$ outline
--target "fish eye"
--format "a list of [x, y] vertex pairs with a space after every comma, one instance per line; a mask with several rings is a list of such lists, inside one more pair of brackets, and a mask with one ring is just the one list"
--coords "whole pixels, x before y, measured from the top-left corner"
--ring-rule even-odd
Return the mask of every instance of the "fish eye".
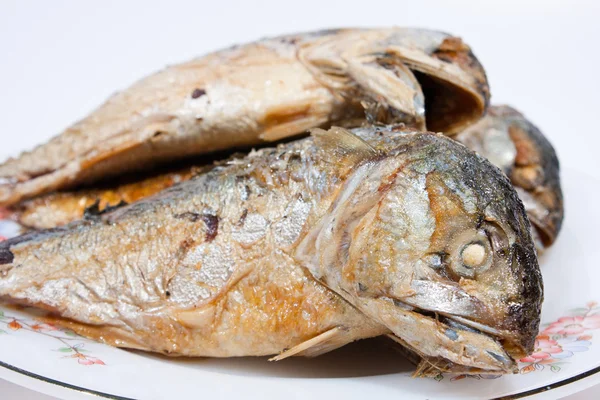
[[481, 266], [487, 258], [486, 251], [485, 247], [480, 243], [470, 243], [463, 247], [461, 254], [463, 265], [470, 268], [475, 268]]
[[469, 231], [462, 234], [457, 238], [449, 252], [450, 261], [449, 266], [454, 273], [462, 277], [469, 278], [474, 278], [476, 274], [485, 271], [492, 265], [493, 257], [493, 252], [491, 243], [485, 231], [480, 230], [476, 231]]

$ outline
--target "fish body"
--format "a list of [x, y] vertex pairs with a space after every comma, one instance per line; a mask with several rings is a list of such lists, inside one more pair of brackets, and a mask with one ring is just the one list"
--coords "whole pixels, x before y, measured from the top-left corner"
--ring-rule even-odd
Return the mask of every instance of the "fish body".
[[[563, 216], [563, 206], [560, 182], [558, 158], [550, 143], [537, 128], [517, 111], [507, 106], [491, 106], [487, 115], [475, 124], [454, 136], [456, 140], [486, 158], [509, 176], [525, 206], [529, 218], [535, 228], [534, 234], [540, 238], [537, 248], [542, 249], [551, 245], [559, 232]], [[98, 202], [100, 210], [117, 205], [122, 202], [130, 203], [158, 192], [181, 180], [189, 179], [194, 175], [193, 170], [207, 166], [197, 165], [172, 172], [150, 176], [135, 182], [102, 189], [85, 189], [69, 192], [53, 193], [23, 202], [13, 207], [12, 217], [24, 226], [36, 229], [52, 228], [83, 218], [86, 209]]]
[[489, 162], [454, 141], [440, 135], [399, 129], [370, 127], [348, 131], [341, 128], [314, 131], [312, 137], [253, 152], [133, 204], [56, 229], [32, 233], [0, 243], [0, 298], [49, 309], [58, 322], [84, 335], [115, 345], [174, 355], [223, 357], [279, 354], [277, 360], [292, 355], [317, 355], [358, 339], [389, 334], [426, 361], [420, 372], [463, 371], [515, 372], [515, 360], [531, 351], [538, 328], [542, 293], [542, 282], [525, 211], [508, 179]]
[[483, 69], [468, 47], [458, 38], [439, 32], [420, 29], [391, 28], [387, 29], [340, 29], [279, 37], [230, 48], [170, 67], [144, 79], [110, 98], [95, 111], [48, 142], [0, 165], [0, 204], [13, 204], [23, 199], [132, 170], [146, 169], [154, 165], [189, 156], [239, 146], [250, 146], [299, 134], [314, 126], [328, 126], [335, 122], [353, 125], [365, 120], [384, 122], [402, 122], [417, 128], [455, 133], [479, 118], [485, 111], [489, 97], [487, 82]]

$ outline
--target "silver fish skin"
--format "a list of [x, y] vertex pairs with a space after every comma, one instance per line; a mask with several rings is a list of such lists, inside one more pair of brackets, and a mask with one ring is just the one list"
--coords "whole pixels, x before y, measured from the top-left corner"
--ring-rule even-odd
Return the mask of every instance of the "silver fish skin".
[[364, 120], [383, 122], [403, 122], [416, 128], [455, 133], [484, 115], [489, 96], [485, 73], [470, 49], [460, 39], [444, 33], [424, 29], [382, 28], [378, 29], [339, 29], [270, 38], [216, 52], [165, 69], [140, 81], [110, 98], [96, 110], [46, 143], [0, 165], [0, 204], [13, 204], [23, 199], [60, 189], [188, 156], [241, 146], [252, 146], [302, 133], [309, 129], [342, 121], [349, 126]]
[[429, 374], [438, 371], [515, 373], [515, 360], [532, 351], [539, 324], [543, 287], [526, 215], [517, 194], [504, 174], [484, 159], [443, 135], [371, 126], [349, 132], [341, 128], [313, 131], [312, 137], [253, 152], [168, 189], [155, 196], [93, 218], [48, 231], [36, 232], [0, 243], [0, 298], [45, 308], [55, 313], [55, 321], [87, 336], [114, 345], [174, 355], [223, 357], [278, 354], [277, 360], [293, 355], [317, 355], [358, 339], [388, 334], [423, 358]]
[[560, 231], [564, 217], [564, 207], [562, 190], [560, 180], [560, 166], [556, 152], [551, 144], [538, 128], [513, 107], [499, 105], [490, 107], [487, 115], [478, 122], [457, 135], [455, 139], [487, 158], [506, 173], [515, 187], [524, 205], [530, 220], [535, 229], [534, 233], [541, 249], [551, 246], [555, 241]]

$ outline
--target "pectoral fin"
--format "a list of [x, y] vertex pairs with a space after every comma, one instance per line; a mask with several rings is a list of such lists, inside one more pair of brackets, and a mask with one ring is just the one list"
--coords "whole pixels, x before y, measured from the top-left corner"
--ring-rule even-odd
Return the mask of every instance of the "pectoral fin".
[[310, 130], [316, 144], [323, 151], [327, 152], [330, 157], [334, 157], [336, 161], [349, 164], [354, 165], [363, 160], [377, 156], [378, 152], [369, 144], [346, 129], [339, 127], [333, 127], [327, 131], [319, 128]]
[[289, 349], [268, 360], [271, 361], [280, 361], [292, 356], [297, 356], [314, 357], [336, 349], [348, 343], [348, 339], [350, 335], [348, 335], [348, 330], [338, 326], [331, 329], [313, 338], [303, 342]]
[[418, 129], [425, 130], [425, 99], [419, 83], [410, 69], [401, 63], [394, 62], [393, 58], [368, 56], [361, 58], [357, 57], [348, 61], [347, 72], [364, 94], [363, 104], [366, 108], [367, 119], [374, 122], [403, 122]]

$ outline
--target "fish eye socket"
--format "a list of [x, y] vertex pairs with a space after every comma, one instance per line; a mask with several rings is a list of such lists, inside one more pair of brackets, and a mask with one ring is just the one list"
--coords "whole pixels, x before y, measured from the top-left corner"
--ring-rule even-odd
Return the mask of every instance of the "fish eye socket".
[[492, 250], [495, 252], [499, 252], [506, 248], [510, 247], [510, 242], [509, 238], [502, 227], [494, 222], [486, 221], [483, 227], [488, 237], [491, 244]]

